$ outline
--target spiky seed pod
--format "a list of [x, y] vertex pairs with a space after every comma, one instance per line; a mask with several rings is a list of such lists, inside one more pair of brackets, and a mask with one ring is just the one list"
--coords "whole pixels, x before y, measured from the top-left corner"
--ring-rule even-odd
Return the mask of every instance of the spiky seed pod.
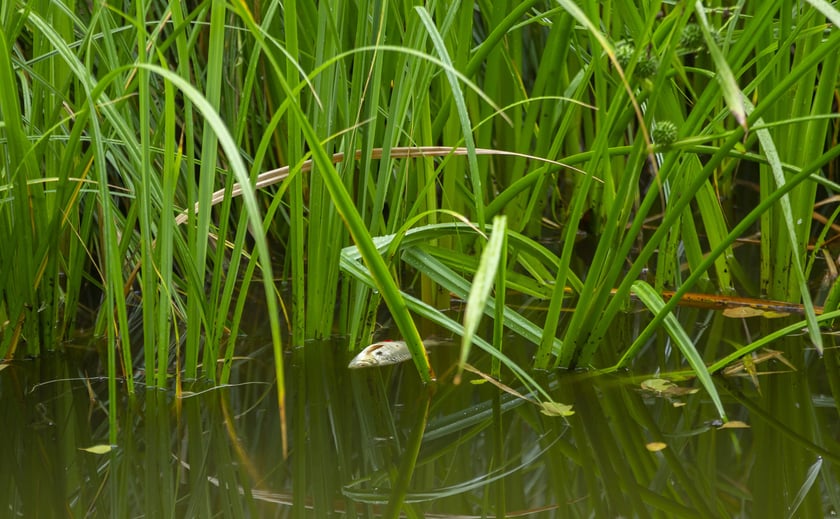
[[622, 41], [617, 45], [615, 55], [616, 53], [616, 59], [622, 69], [626, 69], [629, 64], [635, 49], [634, 45], [630, 42]]
[[659, 64], [658, 60], [654, 55], [641, 60], [638, 64], [635, 70], [635, 75], [640, 79], [649, 79], [654, 77], [658, 70]]
[[699, 25], [695, 23], [688, 23], [683, 29], [679, 44], [684, 50], [696, 50], [704, 45], [703, 33]]
[[658, 121], [652, 131], [653, 142], [657, 145], [663, 147], [667, 147], [677, 140], [678, 128], [672, 121], [665, 120], [663, 121]]

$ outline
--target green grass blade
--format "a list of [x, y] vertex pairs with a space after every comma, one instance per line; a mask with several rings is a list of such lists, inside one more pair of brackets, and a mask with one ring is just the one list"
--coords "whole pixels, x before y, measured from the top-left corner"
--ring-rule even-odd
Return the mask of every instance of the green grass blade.
[[731, 113], [741, 127], [747, 130], [747, 114], [742, 100], [741, 91], [736, 81], [733, 73], [725, 57], [718, 46], [711, 31], [703, 2], [699, 0], [695, 2], [695, 12], [708, 49], [716, 66], [716, 76], [723, 92], [724, 98]]
[[807, 471], [806, 478], [793, 500], [788, 508], [786, 515], [786, 519], [797, 517], [796, 513], [813, 487], [815, 482], [821, 471], [823, 463], [823, 459], [819, 457]]
[[465, 99], [456, 75], [452, 72], [454, 68], [441, 36], [437, 30], [431, 17], [424, 7], [419, 6], [415, 9], [427, 31], [444, 66], [444, 70], [450, 85], [452, 96], [461, 126], [469, 164], [469, 176], [472, 181], [473, 193], [473, 207], [479, 227], [483, 229], [485, 221], [484, 200], [484, 191], [475, 151], [475, 144], [472, 133], [472, 127], [467, 110]]
[[840, 12], [829, 3], [823, 0], [806, 0], [806, 2], [810, 4], [832, 22], [835, 27], [840, 27]]
[[[802, 262], [803, 253], [798, 252], [800, 240], [794, 227], [795, 221], [791, 207], [789, 195], [785, 194], [779, 200], [785, 227], [785, 235], [790, 247], [790, 261], [799, 290], [805, 312], [808, 330], [811, 340], [821, 354], [823, 350], [822, 336], [817, 322], [808, 284]], [[760, 129], [756, 131], [776, 182], [779, 189], [783, 188], [786, 182], [780, 159], [773, 139], [768, 130]], [[759, 118], [755, 122], [762, 125], [763, 121]]]

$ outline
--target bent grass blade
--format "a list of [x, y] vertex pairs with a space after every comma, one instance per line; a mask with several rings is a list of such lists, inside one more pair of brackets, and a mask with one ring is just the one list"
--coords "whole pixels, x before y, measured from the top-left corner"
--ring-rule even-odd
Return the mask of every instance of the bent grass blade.
[[[496, 272], [499, 267], [499, 259], [502, 254], [501, 247], [505, 244], [506, 222], [506, 217], [499, 216], [494, 218], [491, 234], [480, 260], [479, 266], [475, 274], [468, 298], [464, 319], [464, 333], [462, 337], [460, 358], [457, 373], [454, 380], [456, 384], [460, 383], [460, 379], [470, 351], [473, 337], [478, 328], [488, 302], [489, 297], [495, 283]], [[498, 287], [498, 290], [503, 291], [506, 287]], [[503, 264], [501, 268], [507, 268]]]
[[[721, 418], [727, 422], [727, 417], [720, 398], [709, 371], [688, 335], [673, 314], [669, 312], [665, 317], [663, 323], [670, 336], [683, 355], [712, 400]], [[637, 281], [632, 284], [632, 290], [647, 307], [655, 314], [662, 312], [665, 306], [665, 302], [657, 292], [647, 282]], [[619, 362], [619, 366], [629, 357], [636, 353], [632, 349], [627, 351]]]

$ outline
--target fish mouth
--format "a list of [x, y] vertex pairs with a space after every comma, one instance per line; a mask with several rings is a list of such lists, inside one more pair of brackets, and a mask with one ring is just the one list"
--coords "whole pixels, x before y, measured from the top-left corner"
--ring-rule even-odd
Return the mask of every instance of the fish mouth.
[[352, 359], [350, 363], [348, 364], [348, 368], [355, 369], [369, 367], [377, 365], [376, 359], [362, 358], [357, 358]]

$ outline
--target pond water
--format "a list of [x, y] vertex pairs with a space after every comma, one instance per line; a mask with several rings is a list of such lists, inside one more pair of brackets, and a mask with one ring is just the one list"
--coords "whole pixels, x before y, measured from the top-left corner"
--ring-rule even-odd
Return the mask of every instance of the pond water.
[[[350, 353], [342, 338], [310, 343], [287, 354], [287, 381], [289, 454], [283, 455], [270, 348], [255, 335], [243, 339], [231, 385], [215, 389], [203, 383], [184, 384], [184, 394], [141, 389], [135, 399], [125, 395], [119, 405], [119, 442], [110, 452], [98, 453], [82, 449], [108, 444], [107, 386], [97, 369], [99, 355], [88, 345], [64, 347], [64, 352], [9, 364], [0, 373], [1, 442], [0, 501], [7, 517], [388, 517], [400, 513], [406, 517], [827, 517], [840, 510], [840, 415], [837, 404], [840, 358], [830, 335], [823, 359], [808, 347], [803, 337], [790, 337], [771, 345], [778, 353], [755, 365], [761, 375], [715, 377], [730, 419], [743, 422], [740, 428], [720, 428], [715, 409], [704, 392], [658, 391], [643, 382], [683, 367], [663, 335], [651, 342], [644, 365], [618, 375], [555, 372], [534, 374], [555, 401], [573, 405], [574, 416], [545, 416], [535, 404], [467, 372], [461, 385], [451, 383], [458, 347], [441, 345], [429, 356], [439, 379], [434, 387], [423, 387], [410, 363], [384, 368], [347, 370]], [[725, 343], [776, 324], [728, 319], [706, 312], [684, 312], [683, 321], [696, 323], [697, 346], [712, 358], [732, 349]], [[629, 313], [615, 339], [617, 353], [645, 316]], [[534, 350], [511, 339], [506, 351], [526, 366]], [[489, 372], [489, 361], [476, 351], [470, 360], [478, 371]], [[682, 388], [699, 387], [691, 379], [675, 381]], [[502, 381], [520, 392], [515, 379]], [[402, 501], [401, 513], [392, 507], [394, 500]]]

